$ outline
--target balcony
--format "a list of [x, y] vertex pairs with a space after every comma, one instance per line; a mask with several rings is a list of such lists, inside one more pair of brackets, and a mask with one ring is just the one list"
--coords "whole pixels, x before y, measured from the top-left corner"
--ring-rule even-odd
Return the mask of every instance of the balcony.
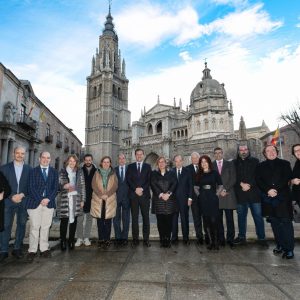
[[52, 145], [53, 141], [53, 135], [50, 134], [45, 137], [45, 142], [47, 143], [51, 143]]
[[37, 122], [31, 118], [28, 114], [19, 114], [17, 117], [17, 124], [23, 129], [29, 131], [35, 131], [37, 128]]
[[69, 146], [65, 146], [64, 151], [66, 153], [68, 153], [70, 151], [70, 147]]
[[62, 142], [61, 141], [57, 141], [56, 144], [56, 148], [60, 149], [61, 147], [62, 149]]

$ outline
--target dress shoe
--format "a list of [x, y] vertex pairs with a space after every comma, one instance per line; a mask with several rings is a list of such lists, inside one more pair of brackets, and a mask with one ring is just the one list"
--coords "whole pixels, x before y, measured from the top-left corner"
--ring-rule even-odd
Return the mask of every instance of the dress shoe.
[[125, 247], [126, 246], [128, 245], [128, 241], [129, 240], [125, 239], [123, 241], [122, 239], [122, 244], [121, 245]]
[[269, 248], [269, 246], [268, 242], [264, 239], [261, 239], [257, 240], [258, 245], [263, 248]]
[[225, 247], [225, 244], [226, 246], [225, 240], [223, 240], [219, 242], [219, 244], [221, 247]]
[[27, 257], [26, 255], [26, 260], [29, 262], [33, 262], [33, 261], [37, 254], [33, 252], [28, 252]]
[[0, 254], [0, 262], [4, 261], [8, 256], [8, 253], [7, 252], [3, 252], [1, 253]]
[[51, 252], [50, 250], [46, 250], [40, 253], [40, 257], [47, 258], [51, 258], [52, 257]]
[[227, 241], [228, 246], [231, 248], [235, 247], [234, 246], [233, 242], [231, 241]]
[[61, 240], [60, 245], [61, 251], [65, 251], [67, 247], [67, 245], [65, 240]]
[[139, 244], [139, 240], [137, 239], [133, 239], [131, 243], [131, 246], [134, 247], [138, 246]]
[[242, 238], [238, 237], [234, 239], [233, 242], [234, 245], [246, 245], [247, 243], [245, 238]]
[[68, 244], [69, 248], [69, 250], [73, 250], [75, 246], [75, 245], [74, 241], [70, 240], [72, 241], [69, 240]]
[[178, 245], [178, 238], [176, 239], [172, 239], [171, 242], [172, 245]]
[[293, 251], [285, 251], [282, 256], [282, 258], [291, 259], [295, 256], [294, 255]]
[[208, 245], [210, 244], [210, 239], [208, 234], [205, 234], [205, 244]]
[[103, 248], [104, 242], [103, 240], [99, 240], [98, 243], [98, 248]]
[[277, 245], [273, 250], [273, 254], [276, 255], [284, 253], [283, 252], [283, 251], [282, 247]]
[[24, 257], [24, 255], [21, 249], [14, 249], [12, 252], [12, 256], [13, 256], [18, 259], [20, 259]]
[[190, 245], [190, 241], [187, 239], [188, 240], [183, 240], [183, 244], [186, 246], [189, 246]]
[[143, 240], [143, 245], [146, 247], [151, 247], [151, 245], [149, 241], [150, 240], [145, 240], [144, 242]]
[[110, 247], [111, 243], [111, 241], [109, 240], [105, 240], [103, 244], [103, 249], [108, 249]]
[[204, 243], [203, 238], [199, 238], [199, 240], [198, 238], [196, 244], [199, 245], [203, 245]]

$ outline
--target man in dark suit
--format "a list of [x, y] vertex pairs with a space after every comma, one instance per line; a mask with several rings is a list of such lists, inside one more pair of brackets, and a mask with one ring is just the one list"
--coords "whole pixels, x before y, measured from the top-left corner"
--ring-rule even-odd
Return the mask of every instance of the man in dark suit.
[[[202, 217], [202, 213], [200, 203], [196, 194], [195, 193], [194, 189], [193, 188], [192, 204], [191, 206], [194, 224], [195, 232], [196, 232], [197, 244], [201, 245], [203, 244], [203, 240], [202, 221], [203, 223]], [[194, 187], [195, 183], [196, 174], [198, 171], [199, 166], [198, 165], [200, 156], [198, 152], [193, 152], [191, 155], [191, 164], [187, 166], [187, 167], [192, 177], [192, 181]], [[205, 239], [206, 245], [210, 243], [208, 234], [205, 231]]]
[[185, 245], [189, 245], [189, 208], [192, 204], [193, 186], [191, 173], [187, 169], [183, 167], [183, 160], [181, 155], [176, 155], [174, 159], [175, 167], [173, 170], [177, 178], [177, 187], [175, 192], [176, 202], [178, 207], [178, 211], [174, 214], [173, 218], [172, 233], [172, 243], [175, 244], [178, 242], [178, 218], [180, 213], [182, 234], [183, 238], [183, 242]]
[[8, 257], [9, 240], [10, 240], [13, 221], [16, 213], [17, 219], [17, 224], [15, 237], [14, 249], [11, 254], [17, 258], [23, 257], [22, 248], [23, 241], [25, 234], [27, 218], [28, 218], [27, 212], [25, 206], [28, 199], [28, 185], [29, 175], [31, 168], [30, 166], [25, 164], [24, 162], [26, 150], [21, 146], [17, 146], [14, 150], [14, 160], [11, 162], [1, 167], [1, 171], [6, 178], [11, 188], [11, 193], [5, 200], [4, 221], [4, 230], [0, 236], [1, 241], [0, 254], [0, 261], [2, 261]]
[[30, 172], [29, 183], [29, 198], [26, 204], [27, 211], [29, 216], [30, 223], [29, 240], [29, 247], [27, 257], [28, 261], [32, 261], [36, 255], [39, 246], [41, 256], [46, 258], [51, 257], [51, 253], [49, 249], [49, 244], [48, 240], [50, 227], [52, 223], [54, 209], [56, 206], [55, 200], [58, 190], [58, 173], [54, 168], [50, 166], [51, 157], [49, 152], [41, 152], [39, 159], [40, 165], [36, 167]]
[[[130, 201], [128, 197], [128, 193], [129, 189], [125, 175], [127, 170], [126, 161], [126, 157], [122, 152], [118, 157], [118, 161], [119, 165], [115, 169], [116, 174], [118, 179], [117, 200], [117, 206], [116, 215], [113, 220], [115, 235], [116, 244], [122, 246], [128, 245], [128, 237], [130, 217]], [[122, 221], [122, 230], [121, 227], [121, 219]]]
[[225, 239], [223, 221], [223, 213], [225, 213], [227, 230], [226, 239], [227, 242], [232, 248], [235, 235], [235, 231], [233, 215], [233, 210], [235, 210], [237, 205], [235, 196], [234, 187], [236, 180], [236, 176], [235, 167], [233, 163], [223, 159], [223, 152], [222, 148], [218, 147], [214, 149], [214, 154], [215, 160], [213, 163], [213, 167], [221, 176], [222, 181], [223, 185], [223, 190], [220, 192], [219, 197], [220, 221], [219, 219], [219, 241], [220, 245], [225, 246]]
[[149, 215], [150, 205], [150, 184], [151, 168], [149, 164], [143, 162], [144, 158], [144, 151], [141, 149], [136, 149], [135, 152], [136, 162], [129, 165], [126, 173], [127, 183], [129, 187], [129, 195], [131, 207], [132, 219], [132, 230], [133, 240], [132, 245], [136, 247], [139, 243], [139, 225], [138, 221], [139, 215], [139, 208], [141, 211], [143, 222], [143, 238], [145, 246], [149, 247], [152, 245], [149, 243], [150, 225]]

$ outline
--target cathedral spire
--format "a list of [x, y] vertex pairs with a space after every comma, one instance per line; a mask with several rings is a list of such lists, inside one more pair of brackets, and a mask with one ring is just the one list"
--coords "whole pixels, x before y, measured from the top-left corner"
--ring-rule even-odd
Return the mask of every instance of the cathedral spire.
[[105, 27], [103, 31], [103, 35], [107, 35], [112, 36], [117, 38], [117, 37], [116, 33], [114, 29], [113, 18], [111, 15], [111, 0], [109, 0], [109, 10], [108, 14], [106, 18]]
[[212, 79], [212, 75], [211, 77], [210, 72], [211, 71], [208, 67], [207, 69], [207, 63], [205, 58], [205, 67], [203, 71], [203, 75], [202, 80], [208, 79]]

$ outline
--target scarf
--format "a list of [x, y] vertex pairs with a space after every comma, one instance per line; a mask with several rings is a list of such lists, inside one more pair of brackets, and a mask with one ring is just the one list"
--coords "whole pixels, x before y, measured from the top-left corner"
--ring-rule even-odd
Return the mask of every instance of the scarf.
[[106, 170], [100, 167], [99, 170], [100, 176], [101, 174], [103, 184], [103, 188], [106, 190], [107, 188], [108, 178], [110, 171], [111, 173], [111, 168], [110, 168]]
[[[69, 208], [69, 224], [74, 223], [75, 219], [76, 202], [75, 204], [73, 196], [77, 195], [77, 191], [72, 191], [74, 192], [68, 192]], [[72, 186], [76, 187], [76, 176], [77, 172], [73, 170], [68, 166], [66, 168], [67, 175], [68, 173], [69, 182]]]

